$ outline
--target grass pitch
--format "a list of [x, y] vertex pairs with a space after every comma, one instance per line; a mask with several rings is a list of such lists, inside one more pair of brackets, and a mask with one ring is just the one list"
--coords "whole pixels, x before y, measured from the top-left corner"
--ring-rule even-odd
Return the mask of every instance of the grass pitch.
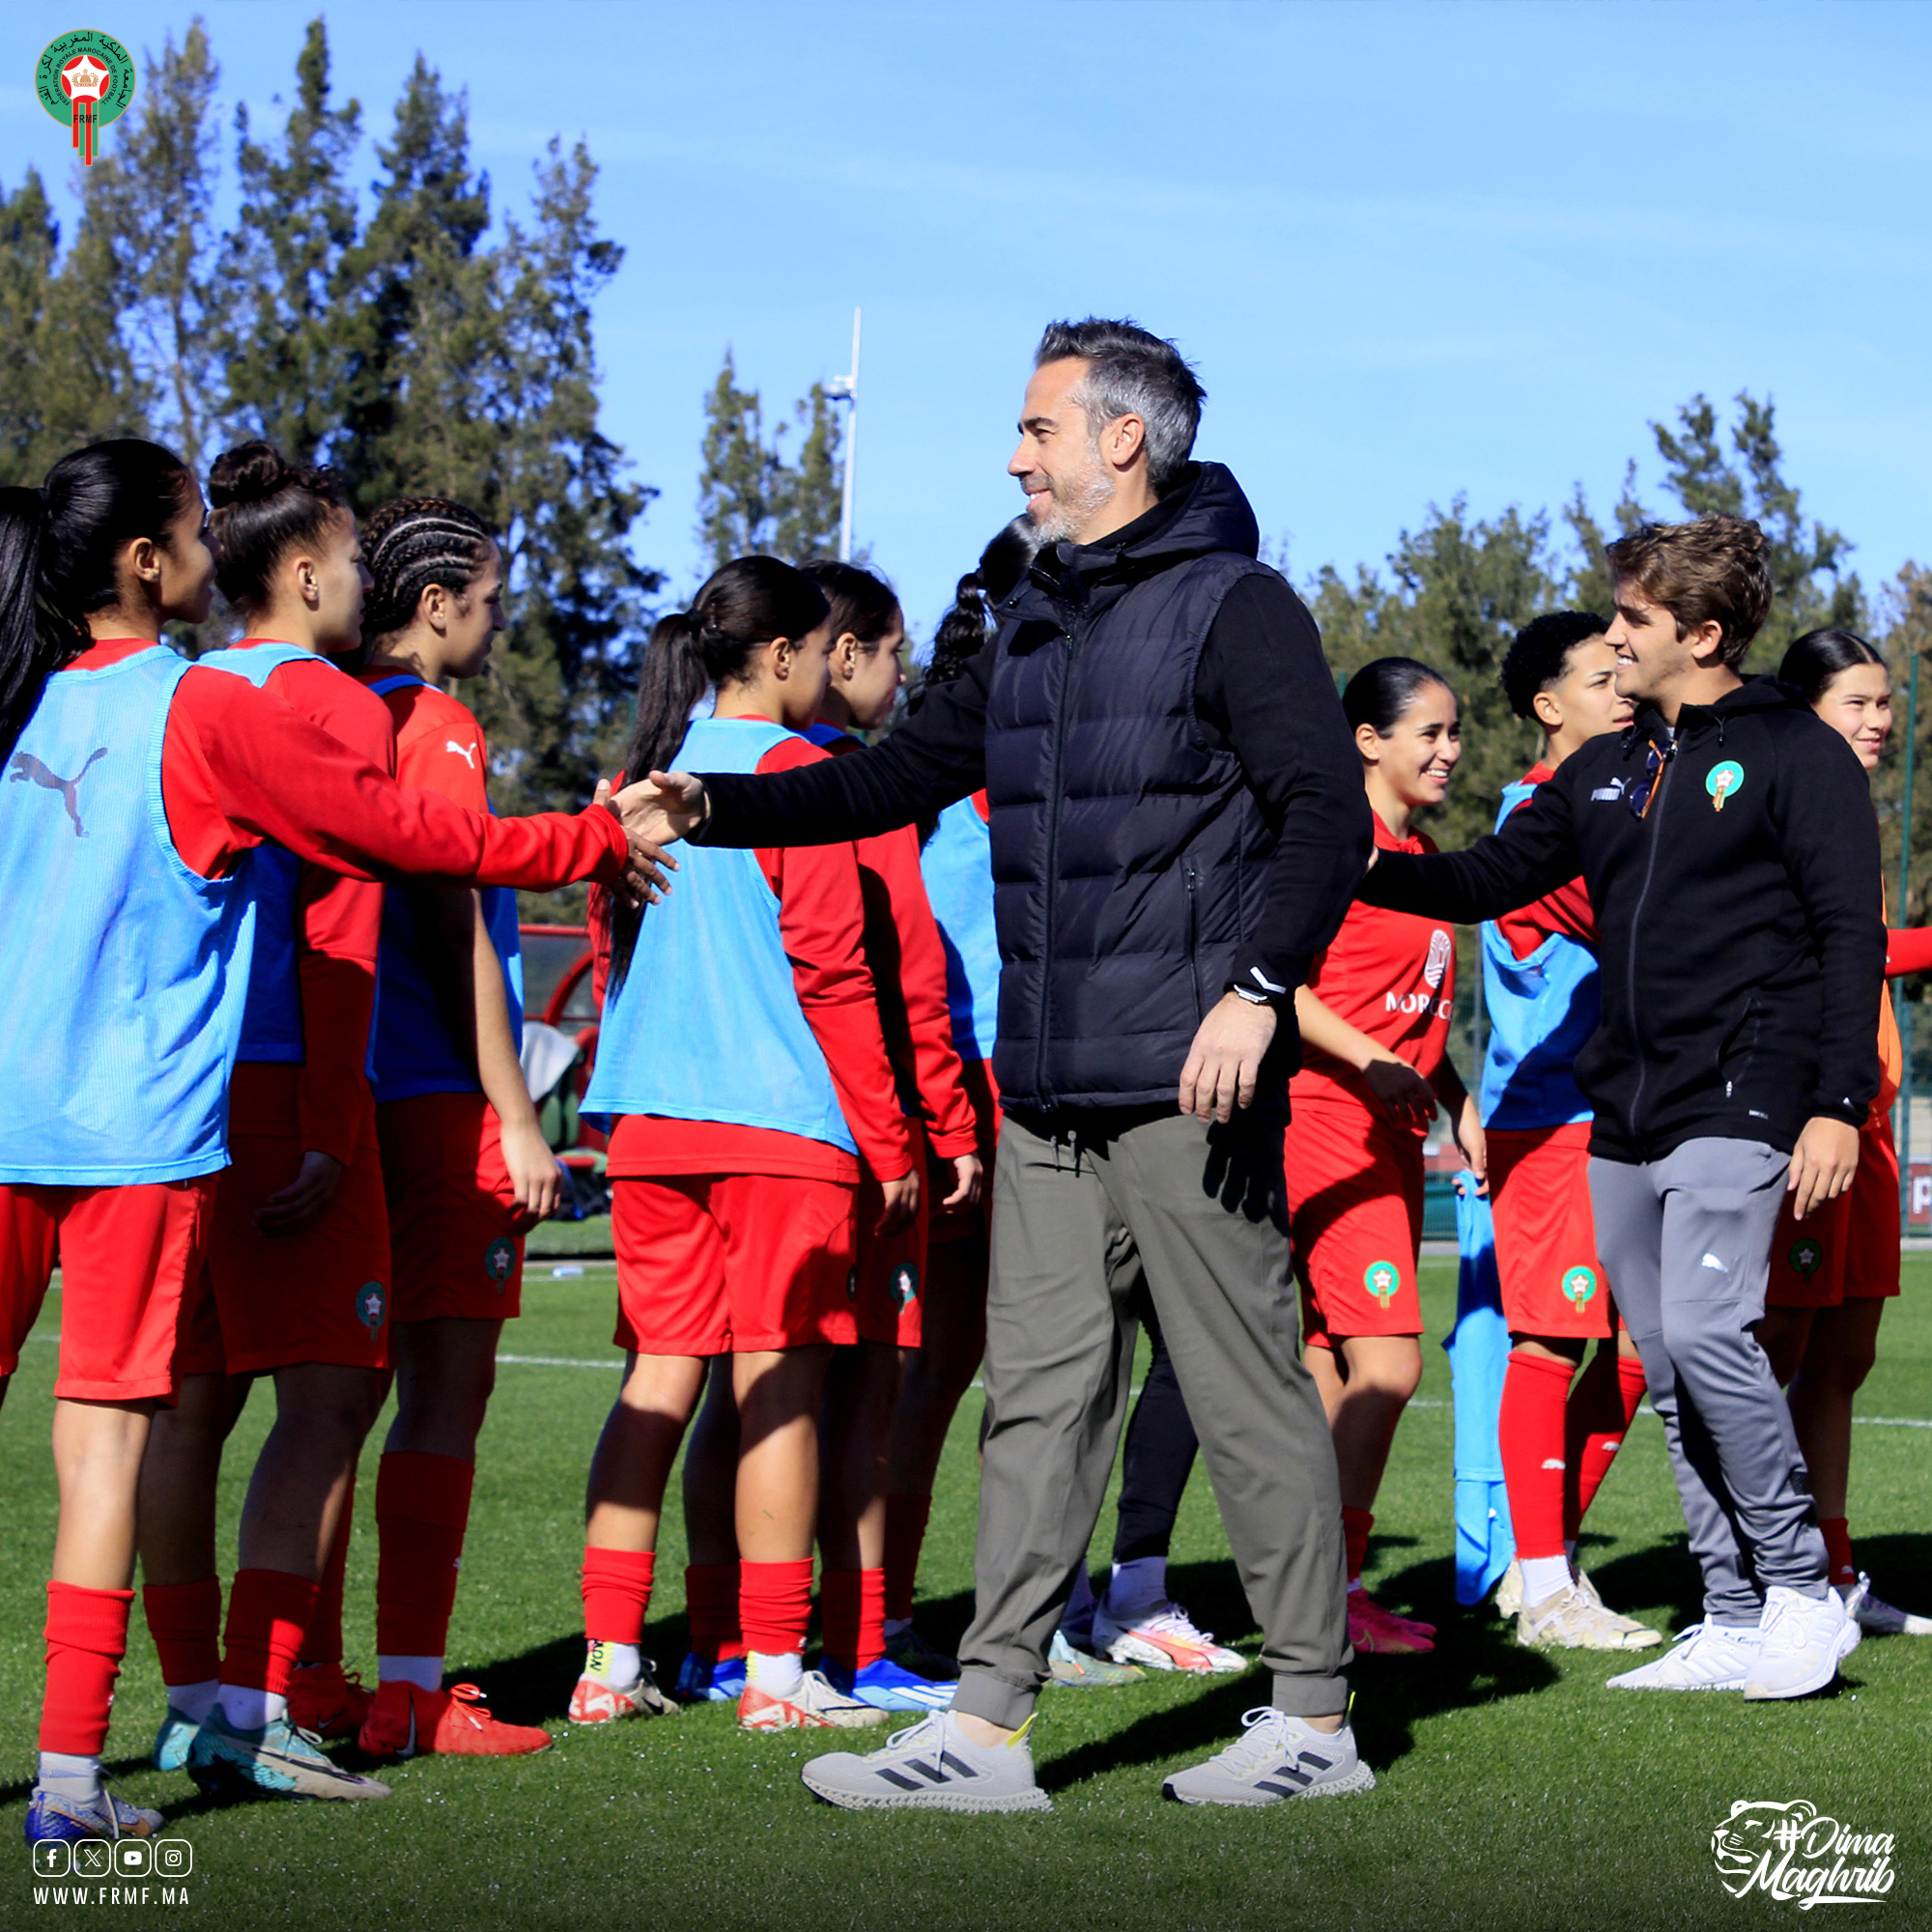
[[[449, 1662], [509, 1719], [549, 1723], [558, 1744], [535, 1760], [425, 1760], [399, 1768], [389, 1803], [205, 1805], [186, 1779], [144, 1768], [163, 1698], [139, 1609], [107, 1752], [127, 1797], [161, 1807], [194, 1851], [185, 1902], [110, 1901], [118, 1923], [362, 1928], [1654, 1928], [1786, 1922], [1795, 1906], [1726, 1897], [1709, 1853], [1710, 1834], [1737, 1799], [1807, 1799], [1856, 1831], [1895, 1834], [1897, 1885], [1869, 1916], [1891, 1926], [1932, 1925], [1932, 1639], [1866, 1641], [1835, 1692], [1791, 1705], [1748, 1706], [1729, 1696], [1635, 1697], [1601, 1688], [1630, 1659], [1520, 1650], [1494, 1617], [1452, 1603], [1449, 1377], [1437, 1341], [1453, 1308], [1453, 1266], [1425, 1264], [1426, 1379], [1396, 1444], [1372, 1549], [1372, 1587], [1442, 1627], [1434, 1656], [1359, 1662], [1355, 1727], [1379, 1787], [1366, 1797], [1236, 1813], [1162, 1804], [1161, 1776], [1219, 1747], [1266, 1690], [1258, 1676], [1208, 1685], [1164, 1675], [1117, 1691], [1046, 1692], [1034, 1739], [1053, 1815], [997, 1819], [839, 1813], [815, 1804], [796, 1779], [800, 1761], [845, 1739], [741, 1736], [724, 1706], [586, 1732], [560, 1721], [581, 1656], [577, 1590], [582, 1472], [615, 1382], [608, 1264], [558, 1280], [534, 1260], [486, 1432]], [[0, 1924], [43, 1916], [19, 1833], [32, 1769], [54, 1492], [46, 1437], [60, 1299], [54, 1295], [0, 1420], [0, 1498], [8, 1554], [0, 1585]], [[1585, 1557], [1610, 1603], [1672, 1629], [1695, 1618], [1698, 1595], [1655, 1420], [1639, 1419], [1586, 1527]], [[1857, 1431], [1852, 1517], [1861, 1558], [1891, 1600], [1932, 1611], [1931, 1428], [1869, 1425]], [[927, 1544], [922, 1627], [954, 1642], [969, 1615], [978, 1398], [970, 1398], [954, 1429]], [[1861, 1407], [1869, 1416], [1932, 1420], [1932, 1260], [1910, 1258]], [[1174, 1591], [1203, 1624], [1252, 1653], [1258, 1643], [1204, 1479], [1196, 1476], [1172, 1552]], [[373, 1676], [373, 1455], [365, 1468], [351, 1576], [348, 1649]], [[681, 1529], [673, 1492], [647, 1649], [670, 1671], [682, 1654]], [[260, 1390], [231, 1448], [223, 1502], [229, 1537], [270, 1405]]]

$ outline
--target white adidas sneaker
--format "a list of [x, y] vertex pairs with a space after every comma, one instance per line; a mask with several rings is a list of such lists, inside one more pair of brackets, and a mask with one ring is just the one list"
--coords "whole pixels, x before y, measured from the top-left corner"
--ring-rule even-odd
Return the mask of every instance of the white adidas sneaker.
[[953, 1713], [938, 1712], [889, 1736], [884, 1747], [866, 1754], [839, 1752], [812, 1758], [800, 1774], [807, 1788], [826, 1803], [847, 1809], [931, 1809], [966, 1813], [995, 1813], [1052, 1810], [1051, 1799], [1037, 1783], [1028, 1737], [1032, 1720], [1001, 1744], [982, 1747], [966, 1738]]
[[1766, 1592], [1758, 1654], [1741, 1690], [1747, 1700], [1787, 1699], [1805, 1695], [1825, 1688], [1835, 1678], [1840, 1662], [1857, 1648], [1862, 1633], [1856, 1614], [1864, 1594], [1862, 1581], [1846, 1600], [1830, 1587], [1816, 1600], [1785, 1586], [1771, 1586]]
[[1698, 1623], [1681, 1632], [1669, 1650], [1657, 1661], [1606, 1680], [1606, 1689], [1677, 1691], [1741, 1690], [1757, 1658], [1762, 1634], [1761, 1627]]
[[1270, 1707], [1259, 1707], [1244, 1714], [1242, 1735], [1216, 1755], [1164, 1780], [1163, 1796], [1180, 1804], [1258, 1806], [1294, 1799], [1336, 1797], [1374, 1789], [1374, 1772], [1359, 1760], [1351, 1727], [1346, 1723], [1335, 1733], [1322, 1732], [1300, 1719]]

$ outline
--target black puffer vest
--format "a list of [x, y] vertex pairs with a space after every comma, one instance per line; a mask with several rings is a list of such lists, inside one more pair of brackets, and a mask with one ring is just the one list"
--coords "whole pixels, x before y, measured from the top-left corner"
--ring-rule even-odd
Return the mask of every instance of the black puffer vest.
[[989, 695], [985, 753], [997, 926], [1003, 964], [993, 1070], [1006, 1104], [1029, 1111], [1174, 1104], [1182, 1065], [1201, 1020], [1229, 985], [1238, 949], [1258, 930], [1274, 844], [1232, 751], [1216, 743], [1195, 716], [1195, 682], [1203, 646], [1225, 595], [1241, 578], [1261, 572], [1256, 519], [1234, 477], [1219, 465], [1199, 465], [1155, 511], [1123, 532], [1124, 546], [1050, 547], [1004, 607]]

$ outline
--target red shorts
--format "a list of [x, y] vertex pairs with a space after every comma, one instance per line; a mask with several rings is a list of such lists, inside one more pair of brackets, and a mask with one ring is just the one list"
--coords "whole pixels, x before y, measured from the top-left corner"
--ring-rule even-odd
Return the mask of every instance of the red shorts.
[[868, 1174], [860, 1186], [857, 1200], [852, 1303], [858, 1340], [913, 1348], [921, 1346], [923, 1306], [931, 1202], [930, 1188], [935, 1168], [950, 1179], [951, 1168], [928, 1159], [922, 1135], [915, 1126], [912, 1133], [915, 1166], [920, 1178], [921, 1205], [910, 1223], [895, 1235], [881, 1236], [874, 1232], [883, 1205], [882, 1187]]
[[939, 1211], [935, 1203], [927, 1233], [928, 1245], [986, 1237], [990, 1231], [993, 1180], [1001, 1116], [997, 1084], [993, 1078], [989, 1060], [962, 1060], [963, 1084], [976, 1117], [977, 1148], [983, 1168], [983, 1188], [980, 1204], [973, 1208]]
[[619, 1313], [613, 1339], [618, 1347], [639, 1353], [691, 1356], [782, 1350], [818, 1343], [850, 1344], [856, 1340], [855, 1185], [782, 1175], [619, 1178], [612, 1183], [614, 1246], [618, 1270]]
[[37, 1319], [57, 1261], [62, 1272], [61, 1354], [56, 1396], [93, 1401], [172, 1400], [177, 1387], [174, 1362], [184, 1302], [203, 1264], [218, 1176], [210, 1175], [177, 1181], [99, 1187], [0, 1183], [0, 1373], [11, 1374], [18, 1365], [20, 1346]]
[[1614, 1321], [1605, 1273], [1597, 1249], [1588, 1182], [1589, 1121], [1542, 1129], [1488, 1131], [1488, 1168], [1501, 1299], [1510, 1333], [1534, 1338], [1606, 1338], [1613, 1333]]
[[1304, 1346], [1332, 1347], [1331, 1336], [1418, 1335], [1423, 1331], [1416, 1274], [1423, 1212], [1423, 1161], [1420, 1137], [1358, 1107], [1304, 1102], [1298, 1103], [1285, 1135], [1285, 1168], [1296, 1276], [1302, 1288]]
[[519, 1315], [528, 1215], [519, 1210], [502, 1154], [498, 1118], [481, 1094], [439, 1093], [385, 1103], [377, 1109], [383, 1177], [388, 1203], [395, 1292], [392, 1321], [412, 1321], [446, 1317], [499, 1321]]
[[1899, 1168], [1888, 1119], [1861, 1131], [1859, 1162], [1851, 1187], [1839, 1199], [1798, 1223], [1786, 1199], [1773, 1239], [1767, 1307], [1828, 1307], [1848, 1299], [1891, 1297], [1900, 1292]]
[[253, 1375], [301, 1363], [378, 1369], [387, 1366], [390, 1258], [380, 1158], [374, 1145], [358, 1146], [322, 1217], [300, 1234], [270, 1237], [258, 1230], [253, 1216], [266, 1201], [296, 1179], [302, 1152], [298, 1135], [233, 1134], [230, 1167], [220, 1176], [205, 1269], [184, 1320], [178, 1373]]

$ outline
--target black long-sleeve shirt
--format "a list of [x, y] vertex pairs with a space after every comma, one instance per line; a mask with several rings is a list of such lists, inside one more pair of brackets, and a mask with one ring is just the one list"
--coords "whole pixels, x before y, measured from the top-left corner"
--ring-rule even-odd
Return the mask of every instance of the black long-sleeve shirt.
[[[1203, 646], [1195, 686], [1196, 713], [1204, 727], [1233, 751], [1278, 841], [1259, 928], [1236, 961], [1236, 977], [1251, 989], [1264, 982], [1289, 998], [1338, 929], [1368, 858], [1373, 833], [1359, 767], [1314, 620], [1293, 589], [1279, 578], [1258, 574], [1241, 580], [1224, 599]], [[703, 774], [711, 810], [699, 842], [732, 846], [832, 842], [862, 838], [927, 818], [984, 785], [987, 697], [996, 648], [990, 643], [956, 681], [929, 693], [916, 714], [867, 751], [790, 773], [762, 777]]]

